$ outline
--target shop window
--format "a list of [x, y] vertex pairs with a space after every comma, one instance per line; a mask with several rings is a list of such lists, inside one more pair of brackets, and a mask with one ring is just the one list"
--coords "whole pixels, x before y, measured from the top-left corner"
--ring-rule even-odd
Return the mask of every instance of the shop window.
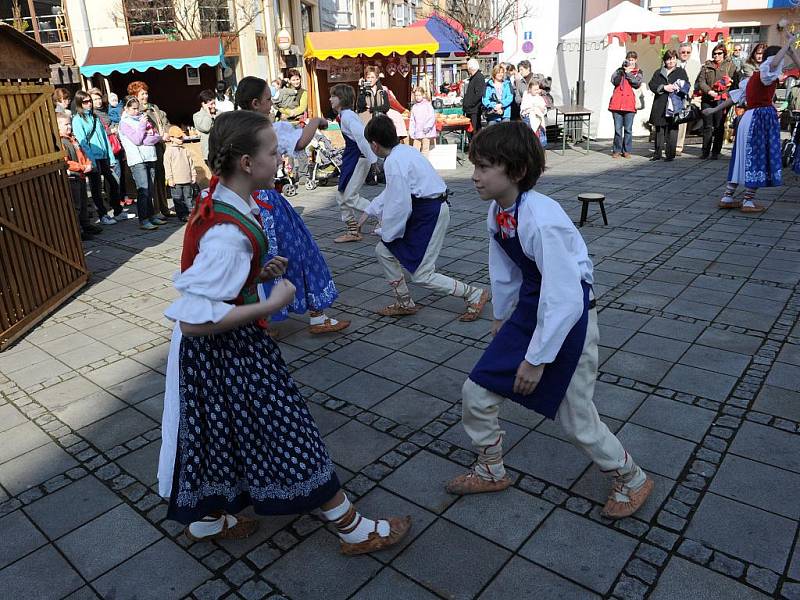
[[312, 7], [305, 4], [301, 2], [300, 7], [300, 15], [302, 35], [303, 39], [305, 39], [306, 34], [313, 30]]
[[225, 33], [231, 31], [231, 26], [227, 2], [216, 0], [198, 0], [198, 10], [203, 36], [212, 36], [218, 33]]
[[69, 32], [66, 25], [66, 19], [61, 0], [36, 0], [33, 4], [35, 13], [31, 15], [29, 11], [29, 4], [27, 0], [10, 0], [10, 2], [2, 2], [0, 6], [0, 22], [11, 26], [44, 44], [64, 42], [70, 41]]
[[730, 27], [730, 38], [733, 43], [742, 44], [742, 54], [747, 57], [754, 46], [761, 41], [766, 38], [766, 31], [762, 37], [762, 27], [758, 26], [747, 26], [743, 27]]

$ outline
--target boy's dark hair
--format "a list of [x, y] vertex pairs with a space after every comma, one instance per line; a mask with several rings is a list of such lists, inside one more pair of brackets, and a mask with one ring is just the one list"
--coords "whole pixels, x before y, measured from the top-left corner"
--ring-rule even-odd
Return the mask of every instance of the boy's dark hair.
[[203, 89], [198, 95], [198, 99], [201, 104], [209, 102], [216, 99], [216, 93], [208, 89]]
[[678, 55], [677, 51], [673, 49], [670, 49], [665, 51], [663, 56], [662, 59], [663, 63], [666, 64], [666, 62], [669, 58], [673, 58], [678, 59]]
[[239, 81], [235, 96], [235, 103], [238, 108], [246, 110], [253, 110], [252, 105], [253, 100], [258, 100], [263, 94], [267, 86], [267, 82], [260, 78], [252, 76], [248, 76]]
[[531, 65], [530, 61], [526, 60], [523, 60], [518, 63], [517, 67], [518, 69], [525, 68], [530, 71], [531, 69]]
[[291, 78], [295, 76], [300, 77], [302, 78], [299, 70], [294, 68], [292, 68], [287, 71], [287, 78]]
[[353, 109], [355, 102], [355, 93], [352, 87], [346, 84], [337, 84], [330, 91], [331, 95], [335, 96], [340, 100], [340, 109]]
[[259, 147], [257, 134], [260, 130], [271, 126], [270, 121], [264, 116], [256, 112], [247, 110], [224, 112], [217, 117], [210, 132], [208, 144], [209, 150], [208, 163], [213, 173], [219, 176], [227, 176], [234, 172], [236, 162], [242, 155], [253, 155], [258, 151]]
[[628, 51], [626, 54], [626, 59], [633, 58], [638, 59], [638, 53], [635, 51]]
[[503, 166], [509, 178], [518, 179], [519, 192], [526, 192], [533, 188], [545, 169], [545, 153], [538, 137], [528, 125], [521, 121], [508, 121], [495, 124], [482, 129], [474, 138], [469, 149], [469, 158], [472, 163], [484, 161], [490, 164]]
[[374, 142], [384, 148], [389, 149], [393, 148], [399, 143], [396, 129], [394, 124], [390, 118], [382, 113], [379, 113], [374, 115], [365, 126], [364, 135], [366, 140], [371, 143]]
[[768, 58], [772, 56], [776, 55], [781, 51], [781, 46], [773, 45], [768, 47], [764, 50], [763, 57], [764, 62]]

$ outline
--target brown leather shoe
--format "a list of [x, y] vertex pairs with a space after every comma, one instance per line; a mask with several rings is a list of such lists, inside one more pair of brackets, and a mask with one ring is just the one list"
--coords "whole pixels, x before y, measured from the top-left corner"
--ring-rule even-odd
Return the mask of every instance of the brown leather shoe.
[[403, 306], [397, 303], [378, 309], [377, 313], [382, 316], [408, 316], [416, 314], [419, 310], [419, 305], [407, 306]]
[[765, 207], [756, 205], [750, 206], [742, 205], [740, 208], [740, 212], [745, 213], [760, 213], [765, 211], [766, 209]]
[[377, 531], [377, 526], [378, 522], [376, 519], [376, 530], [368, 534], [368, 539], [362, 542], [356, 543], [347, 543], [340, 540], [340, 545], [341, 553], [347, 555], [357, 555], [380, 551], [396, 544], [402, 540], [411, 528], [411, 516], [393, 517], [386, 519], [389, 523], [390, 527], [390, 533], [386, 536], [380, 536]]
[[[639, 509], [652, 492], [654, 487], [654, 482], [652, 478], [647, 478], [643, 484], [637, 489], [633, 490], [619, 480], [614, 482], [608, 499], [601, 512], [602, 516], [609, 519], [621, 519], [632, 515]], [[618, 493], [628, 498], [625, 502], [616, 500], [616, 493]]]
[[623, 157], [627, 159], [631, 158], [631, 153], [627, 152], [626, 152], [622, 154]]
[[188, 525], [184, 531], [184, 535], [193, 542], [219, 540], [224, 539], [233, 540], [244, 539], [252, 535], [258, 530], [260, 523], [258, 520], [236, 514], [237, 523], [232, 527], [228, 527], [228, 520], [225, 514], [221, 531], [215, 534], [198, 538], [191, 534]]
[[344, 243], [361, 241], [362, 237], [360, 233], [346, 233], [334, 239], [334, 243]]
[[498, 480], [487, 480], [477, 475], [474, 470], [470, 471], [454, 478], [446, 484], [446, 491], [451, 494], [458, 495], [463, 495], [483, 493], [487, 493], [503, 491], [511, 485], [512, 481], [507, 475]]
[[478, 319], [485, 305], [489, 299], [489, 291], [484, 288], [478, 301], [472, 304], [468, 304], [466, 311], [459, 317], [459, 321], [466, 322], [472, 322]]
[[724, 209], [733, 209], [742, 207], [742, 203], [740, 201], [726, 202], [720, 200], [717, 207]]
[[309, 325], [309, 332], [312, 334], [319, 334], [334, 333], [345, 329], [351, 325], [351, 321], [343, 320], [339, 320], [334, 324], [330, 318], [326, 318], [324, 323], [316, 325]]
[[613, 152], [612, 152], [611, 156], [613, 159], [617, 159], [620, 158], [621, 155], [619, 153]]

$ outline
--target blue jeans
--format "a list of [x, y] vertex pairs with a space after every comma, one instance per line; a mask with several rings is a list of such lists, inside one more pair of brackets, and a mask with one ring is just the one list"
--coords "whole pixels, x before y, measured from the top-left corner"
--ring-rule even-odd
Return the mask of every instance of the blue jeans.
[[138, 163], [130, 168], [137, 190], [137, 207], [138, 219], [141, 222], [154, 216], [153, 203], [153, 194], [155, 182], [155, 173], [156, 161]]
[[179, 218], [187, 218], [192, 211], [194, 206], [194, 185], [190, 184], [177, 184], [171, 187], [170, 190], [176, 213]]
[[626, 112], [612, 111], [614, 122], [615, 133], [612, 152], [617, 154], [624, 153], [629, 153], [632, 149], [632, 130], [635, 113], [631, 112]]

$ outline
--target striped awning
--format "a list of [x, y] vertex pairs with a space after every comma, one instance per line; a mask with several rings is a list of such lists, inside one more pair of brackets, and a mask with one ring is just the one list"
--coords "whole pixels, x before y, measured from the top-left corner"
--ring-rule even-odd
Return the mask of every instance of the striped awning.
[[218, 38], [207, 38], [199, 40], [162, 41], [120, 46], [96, 47], [90, 48], [85, 62], [81, 67], [81, 73], [88, 78], [94, 75], [107, 76], [114, 72], [125, 73], [132, 71], [144, 72], [150, 69], [161, 70], [168, 67], [179, 69], [185, 67], [216, 66], [224, 63], [224, 54], [221, 42]]

